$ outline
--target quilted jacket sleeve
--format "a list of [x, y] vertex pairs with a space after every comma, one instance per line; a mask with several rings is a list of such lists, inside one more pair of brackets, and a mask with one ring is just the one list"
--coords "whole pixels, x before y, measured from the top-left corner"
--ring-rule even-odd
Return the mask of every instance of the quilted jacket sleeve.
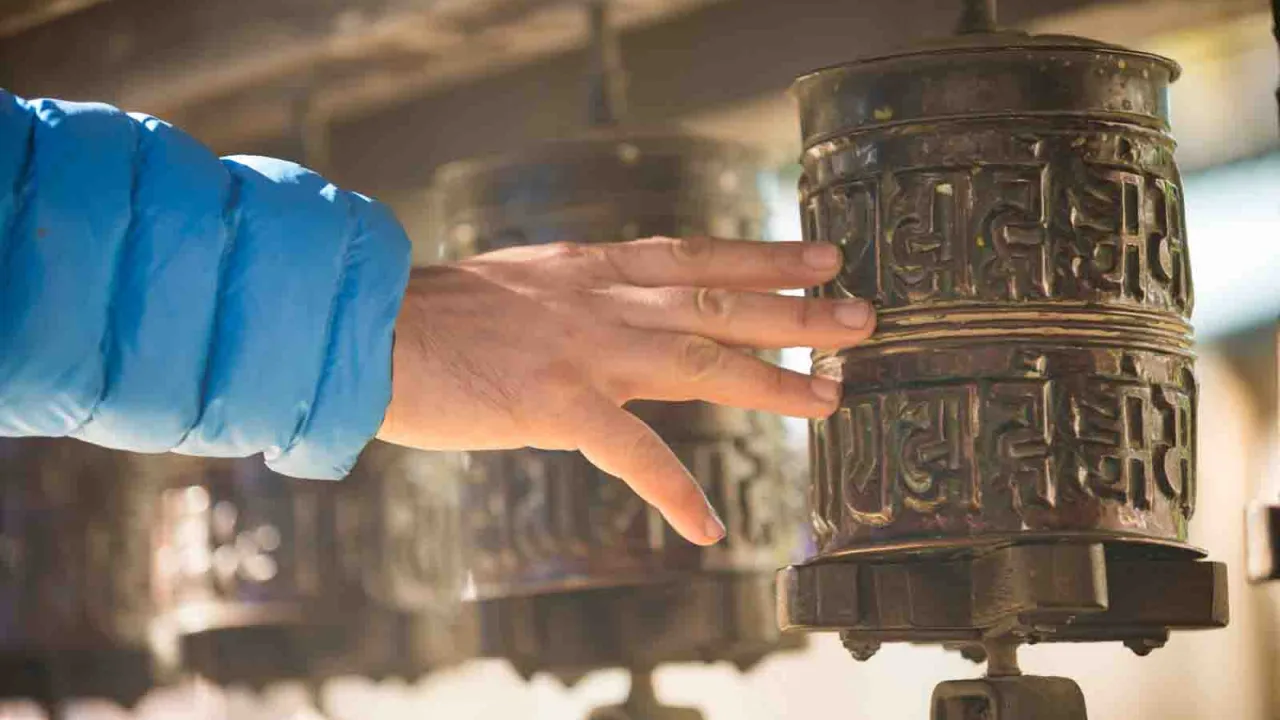
[[218, 159], [186, 134], [154, 118], [125, 114], [109, 106], [44, 100], [27, 101], [0, 90], [0, 436], [71, 436], [116, 449], [228, 457], [263, 454], [273, 470], [300, 478], [343, 477], [381, 422], [390, 397], [392, 330], [409, 271], [409, 240], [387, 209], [368, 198], [338, 189], [307, 169], [279, 160], [245, 157]]

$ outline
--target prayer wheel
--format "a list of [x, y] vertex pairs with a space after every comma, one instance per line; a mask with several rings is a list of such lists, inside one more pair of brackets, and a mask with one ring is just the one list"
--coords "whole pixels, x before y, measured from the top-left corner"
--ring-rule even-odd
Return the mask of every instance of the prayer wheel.
[[[595, 668], [621, 667], [633, 670], [633, 696], [623, 707], [600, 710], [610, 717], [683, 717], [677, 709], [658, 707], [648, 685], [649, 671], [660, 663], [727, 660], [745, 667], [787, 644], [776, 629], [772, 574], [778, 563], [797, 557], [803, 537], [803, 490], [795, 475], [785, 472], [781, 420], [761, 414], [694, 403], [636, 403], [629, 407], [658, 431], [701, 483], [727, 524], [728, 538], [715, 548], [698, 548], [681, 539], [623, 483], [600, 472], [577, 453], [531, 450], [473, 453], [474, 472], [463, 492], [463, 534], [467, 539], [469, 596], [479, 602], [484, 653], [509, 659], [524, 675], [547, 670], [569, 681]], [[761, 167], [750, 152], [736, 146], [677, 134], [600, 129], [576, 139], [549, 142], [517, 156], [456, 164], [440, 169], [433, 188], [440, 233], [455, 256], [554, 241], [609, 242], [657, 235], [759, 238], [764, 212], [755, 181]]]
[[168, 457], [155, 459], [168, 475], [157, 524], [156, 573], [160, 588], [159, 628], [175, 640], [174, 656], [184, 669], [221, 683], [245, 683], [258, 688], [282, 680], [320, 681], [339, 675], [413, 678], [471, 656], [473, 624], [467, 624], [460, 601], [461, 562], [456, 520], [460, 457], [409, 451], [375, 442], [366, 450], [349, 477], [340, 482], [297, 481], [271, 473], [259, 460], [211, 461]]
[[803, 139], [800, 204], [806, 241], [832, 243], [844, 253], [844, 270], [816, 296], [866, 298], [878, 306], [878, 334], [862, 346], [814, 355], [815, 372], [842, 381], [845, 395], [837, 413], [811, 425], [811, 495], [816, 554], [779, 574], [780, 622], [787, 628], [840, 631], [847, 647], [861, 660], [887, 641], [946, 643], [990, 659], [987, 680], [941, 684], [935, 694], [934, 718], [1013, 717], [1084, 718], [1084, 699], [1070, 679], [1014, 677], [1019, 642], [1122, 640], [1141, 655], [1163, 644], [1172, 629], [1221, 627], [1227, 620], [1225, 568], [1188, 543], [1187, 526], [1195, 507], [1196, 382], [1190, 317], [1193, 297], [1182, 193], [1168, 118], [1167, 89], [1180, 70], [1171, 60], [1079, 38], [995, 31], [977, 3], [969, 3], [969, 17], [956, 37], [809, 74], [795, 82]]
[[336, 620], [343, 596], [335, 534], [338, 487], [336, 483], [302, 482], [281, 477], [267, 470], [260, 459], [201, 459], [176, 456], [147, 457], [141, 469], [149, 482], [163, 488], [154, 519], [154, 569], [158, 610], [155, 625], [159, 636], [172, 640], [168, 655], [185, 670], [219, 683], [244, 683], [256, 687], [284, 679], [310, 678], [318, 645], [335, 642]]
[[130, 707], [165, 676], [163, 668], [153, 661], [149, 624], [152, 612], [149, 527], [146, 519], [157, 499], [154, 488], [132, 481], [127, 456], [71, 440], [24, 439], [0, 441], [0, 462], [5, 470], [0, 478], [0, 697], [32, 700], [45, 706], [51, 715], [59, 715], [63, 701], [80, 697], [106, 698]]

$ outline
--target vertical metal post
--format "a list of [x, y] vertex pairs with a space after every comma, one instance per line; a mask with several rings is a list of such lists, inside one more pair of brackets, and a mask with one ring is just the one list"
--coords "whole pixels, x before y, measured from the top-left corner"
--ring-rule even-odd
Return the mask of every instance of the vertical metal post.
[[611, 21], [611, 8], [609, 0], [592, 0], [587, 3], [590, 27], [589, 62], [589, 124], [594, 127], [608, 127], [618, 124], [626, 113], [626, 84], [625, 73], [622, 67], [618, 37]]
[[318, 108], [316, 83], [307, 81], [295, 93], [292, 110], [294, 130], [297, 135], [297, 141], [300, 155], [299, 162], [308, 168], [323, 175], [330, 171], [330, 159], [329, 126], [328, 117]]
[[963, 7], [961, 17], [957, 29], [957, 34], [988, 33], [996, 30], [996, 0], [963, 0]]

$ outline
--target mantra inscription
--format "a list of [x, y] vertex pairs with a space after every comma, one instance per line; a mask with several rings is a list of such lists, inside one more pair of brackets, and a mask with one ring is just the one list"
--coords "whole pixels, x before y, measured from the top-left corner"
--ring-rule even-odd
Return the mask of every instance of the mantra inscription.
[[[1196, 388], [1190, 361], [1185, 357], [1110, 349], [1015, 346], [978, 351], [984, 376], [964, 381], [881, 388], [856, 387], [833, 417], [813, 424], [813, 514], [820, 547], [828, 551], [841, 544], [897, 536], [905, 531], [967, 535], [1035, 530], [1111, 530], [1182, 538], [1194, 506], [1194, 423]], [[974, 366], [973, 350], [958, 347], [931, 350], [935, 366], [953, 359], [957, 366]]]
[[[806, 158], [815, 187], [802, 187], [806, 236], [842, 246], [846, 267], [837, 280], [823, 289], [824, 295], [864, 297], [885, 310], [942, 302], [1080, 301], [1190, 315], [1193, 299], [1178, 177], [1172, 159], [1172, 142], [1165, 136], [1146, 130], [1083, 129], [1034, 132], [997, 125], [977, 128], [949, 128], [928, 133], [886, 131], [818, 145]], [[881, 168], [885, 157], [905, 162], [896, 168]]]
[[760, 426], [758, 434], [677, 441], [668, 437], [674, 450], [698, 480], [725, 520], [729, 535], [719, 547], [701, 549], [679, 540], [661, 517], [621, 481], [603, 474], [577, 453], [527, 450], [475, 454], [476, 472], [464, 493], [464, 529], [468, 537], [472, 577], [480, 596], [524, 590], [539, 591], [559, 583], [569, 586], [644, 583], [657, 581], [656, 574], [696, 570], [769, 570], [790, 559], [798, 548], [799, 536], [795, 531], [803, 514], [802, 489], [782, 474], [777, 435]]
[[1180, 188], [1169, 137], [1154, 130], [1086, 119], [1015, 119], [959, 121], [866, 131], [817, 144], [806, 152], [801, 197], [806, 240], [835, 243], [844, 251], [845, 267], [837, 279], [815, 292], [823, 297], [868, 297], [881, 309], [878, 337], [858, 348], [815, 356], [815, 371], [844, 381], [845, 397], [835, 416], [812, 424], [812, 515], [820, 553], [867, 550], [886, 543], [1027, 533], [1086, 533], [1181, 542], [1194, 507], [1196, 390], [1189, 324], [1193, 298]]

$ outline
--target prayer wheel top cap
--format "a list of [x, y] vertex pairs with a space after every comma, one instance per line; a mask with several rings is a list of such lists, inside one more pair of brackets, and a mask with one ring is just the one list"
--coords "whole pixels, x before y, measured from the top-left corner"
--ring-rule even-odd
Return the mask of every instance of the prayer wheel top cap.
[[635, 192], [638, 188], [653, 187], [654, 173], [663, 175], [661, 186], [670, 185], [678, 175], [685, 184], [703, 179], [707, 185], [696, 190], [717, 192], [725, 182], [720, 165], [757, 164], [756, 155], [746, 147], [672, 130], [597, 128], [574, 137], [545, 141], [520, 152], [459, 161], [444, 165], [436, 171], [433, 187], [459, 204], [474, 207], [557, 204], [566, 198], [581, 197], [587, 183], [599, 193]]
[[1003, 30], [994, 32], [964, 34], [918, 43], [900, 50], [822, 69], [801, 76], [792, 87], [800, 109], [802, 135], [805, 149], [838, 135], [881, 127], [944, 120], [1021, 116], [1107, 116], [1168, 132], [1167, 86], [1180, 75], [1180, 67], [1170, 59], [1084, 38], [1061, 35], [1039, 35]]
[[449, 255], [462, 255], [505, 247], [572, 239], [583, 242], [628, 239], [650, 235], [709, 234], [755, 238], [763, 218], [756, 180], [763, 165], [756, 153], [748, 147], [662, 128], [599, 128], [575, 137], [546, 141], [516, 153], [462, 161], [440, 167], [432, 183], [433, 205]]

